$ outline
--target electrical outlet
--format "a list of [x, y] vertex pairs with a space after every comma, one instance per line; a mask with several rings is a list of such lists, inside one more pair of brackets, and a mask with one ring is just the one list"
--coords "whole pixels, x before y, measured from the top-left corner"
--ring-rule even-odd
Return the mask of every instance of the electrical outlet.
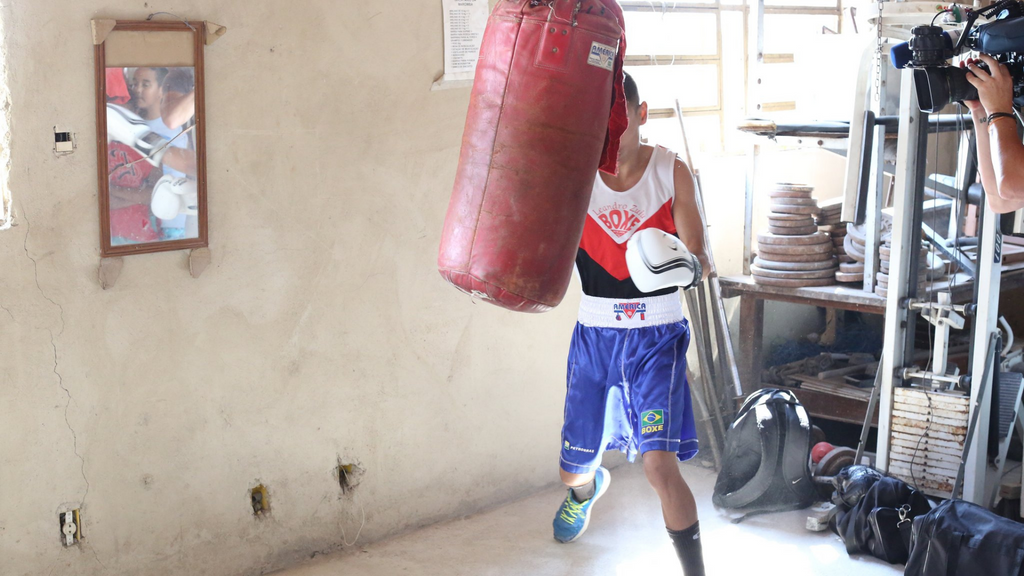
[[269, 493], [266, 487], [260, 484], [250, 490], [250, 500], [254, 516], [260, 517], [270, 513], [270, 506]]
[[82, 518], [80, 509], [75, 509], [63, 513], [59, 513], [59, 525], [61, 533], [61, 539], [64, 546], [69, 547], [78, 544], [82, 538]]
[[56, 127], [54, 127], [54, 152], [57, 154], [69, 154], [75, 151], [76, 145], [74, 135], [72, 132], [63, 130]]

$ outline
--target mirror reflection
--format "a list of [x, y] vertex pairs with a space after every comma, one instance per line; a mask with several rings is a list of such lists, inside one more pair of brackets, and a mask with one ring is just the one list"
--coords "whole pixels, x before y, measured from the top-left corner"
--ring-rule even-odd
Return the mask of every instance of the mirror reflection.
[[108, 153], [110, 237], [112, 246], [118, 246], [198, 238], [199, 226], [195, 132], [195, 73], [193, 67], [107, 67], [106, 72], [106, 113]]

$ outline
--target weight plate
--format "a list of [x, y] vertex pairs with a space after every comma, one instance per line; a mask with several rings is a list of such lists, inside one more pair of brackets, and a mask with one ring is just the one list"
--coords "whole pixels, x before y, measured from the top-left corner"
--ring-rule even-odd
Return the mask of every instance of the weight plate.
[[755, 258], [753, 263], [760, 268], [778, 271], [808, 271], [834, 268], [838, 262], [833, 258], [829, 258], [825, 260], [793, 262], [767, 260], [760, 257]]
[[814, 476], [819, 476], [830, 477], [838, 475], [841, 470], [846, 467], [854, 464], [856, 455], [856, 450], [846, 447], [836, 447], [825, 455], [818, 463], [815, 468]]
[[820, 244], [831, 245], [830, 240], [828, 235], [816, 232], [807, 235], [791, 236], [782, 236], [769, 233], [768, 234], [762, 233], [758, 234], [758, 244], [777, 245], [799, 246], [812, 245], [822, 245]]

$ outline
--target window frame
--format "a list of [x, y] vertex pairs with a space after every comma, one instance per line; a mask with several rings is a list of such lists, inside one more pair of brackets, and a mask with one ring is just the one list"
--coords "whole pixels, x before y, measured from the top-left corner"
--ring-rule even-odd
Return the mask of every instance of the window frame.
[[[726, 110], [724, 89], [726, 68], [722, 51], [723, 37], [722, 14], [726, 12], [738, 12], [743, 14], [743, 59], [742, 66], [745, 112], [748, 116], [757, 111], [769, 112], [795, 109], [795, 102], [752, 103], [750, 80], [751, 56], [750, 51], [752, 6], [759, 6], [765, 15], [820, 15], [836, 17], [836, 33], [842, 33], [843, 11], [841, 0], [836, 0], [835, 5], [826, 7], [797, 5], [787, 6], [765, 5], [764, 0], [748, 0], [740, 4], [724, 4], [719, 0], [708, 2], [691, 2], [659, 0], [618, 0], [623, 12], [684, 13], [714, 13], [716, 25], [716, 53], [712, 55], [673, 55], [669, 54], [625, 55], [623, 67], [658, 65], [676, 66], [715, 64], [717, 71], [717, 106], [681, 107], [682, 117], [715, 115], [719, 122], [719, 146], [721, 151], [725, 151]], [[793, 54], [767, 54], [763, 55], [762, 66], [793, 61]], [[649, 118], [656, 119], [676, 118], [675, 108], [653, 108], [649, 110]]]

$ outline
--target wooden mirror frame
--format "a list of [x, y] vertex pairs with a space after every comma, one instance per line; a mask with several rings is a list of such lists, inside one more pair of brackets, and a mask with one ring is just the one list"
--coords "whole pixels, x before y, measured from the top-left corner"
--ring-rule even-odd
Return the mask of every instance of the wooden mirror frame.
[[111, 241], [110, 218], [110, 178], [108, 162], [106, 72], [106, 40], [95, 44], [95, 62], [97, 133], [98, 170], [101, 253], [102, 257], [109, 257], [208, 247], [207, 183], [206, 168], [204, 53], [205, 23], [201, 21], [189, 22], [167, 21], [124, 21], [118, 20], [110, 33], [119, 31], [140, 32], [187, 32], [193, 35], [193, 59], [195, 90], [194, 131], [196, 166], [198, 238], [160, 241], [113, 246]]

